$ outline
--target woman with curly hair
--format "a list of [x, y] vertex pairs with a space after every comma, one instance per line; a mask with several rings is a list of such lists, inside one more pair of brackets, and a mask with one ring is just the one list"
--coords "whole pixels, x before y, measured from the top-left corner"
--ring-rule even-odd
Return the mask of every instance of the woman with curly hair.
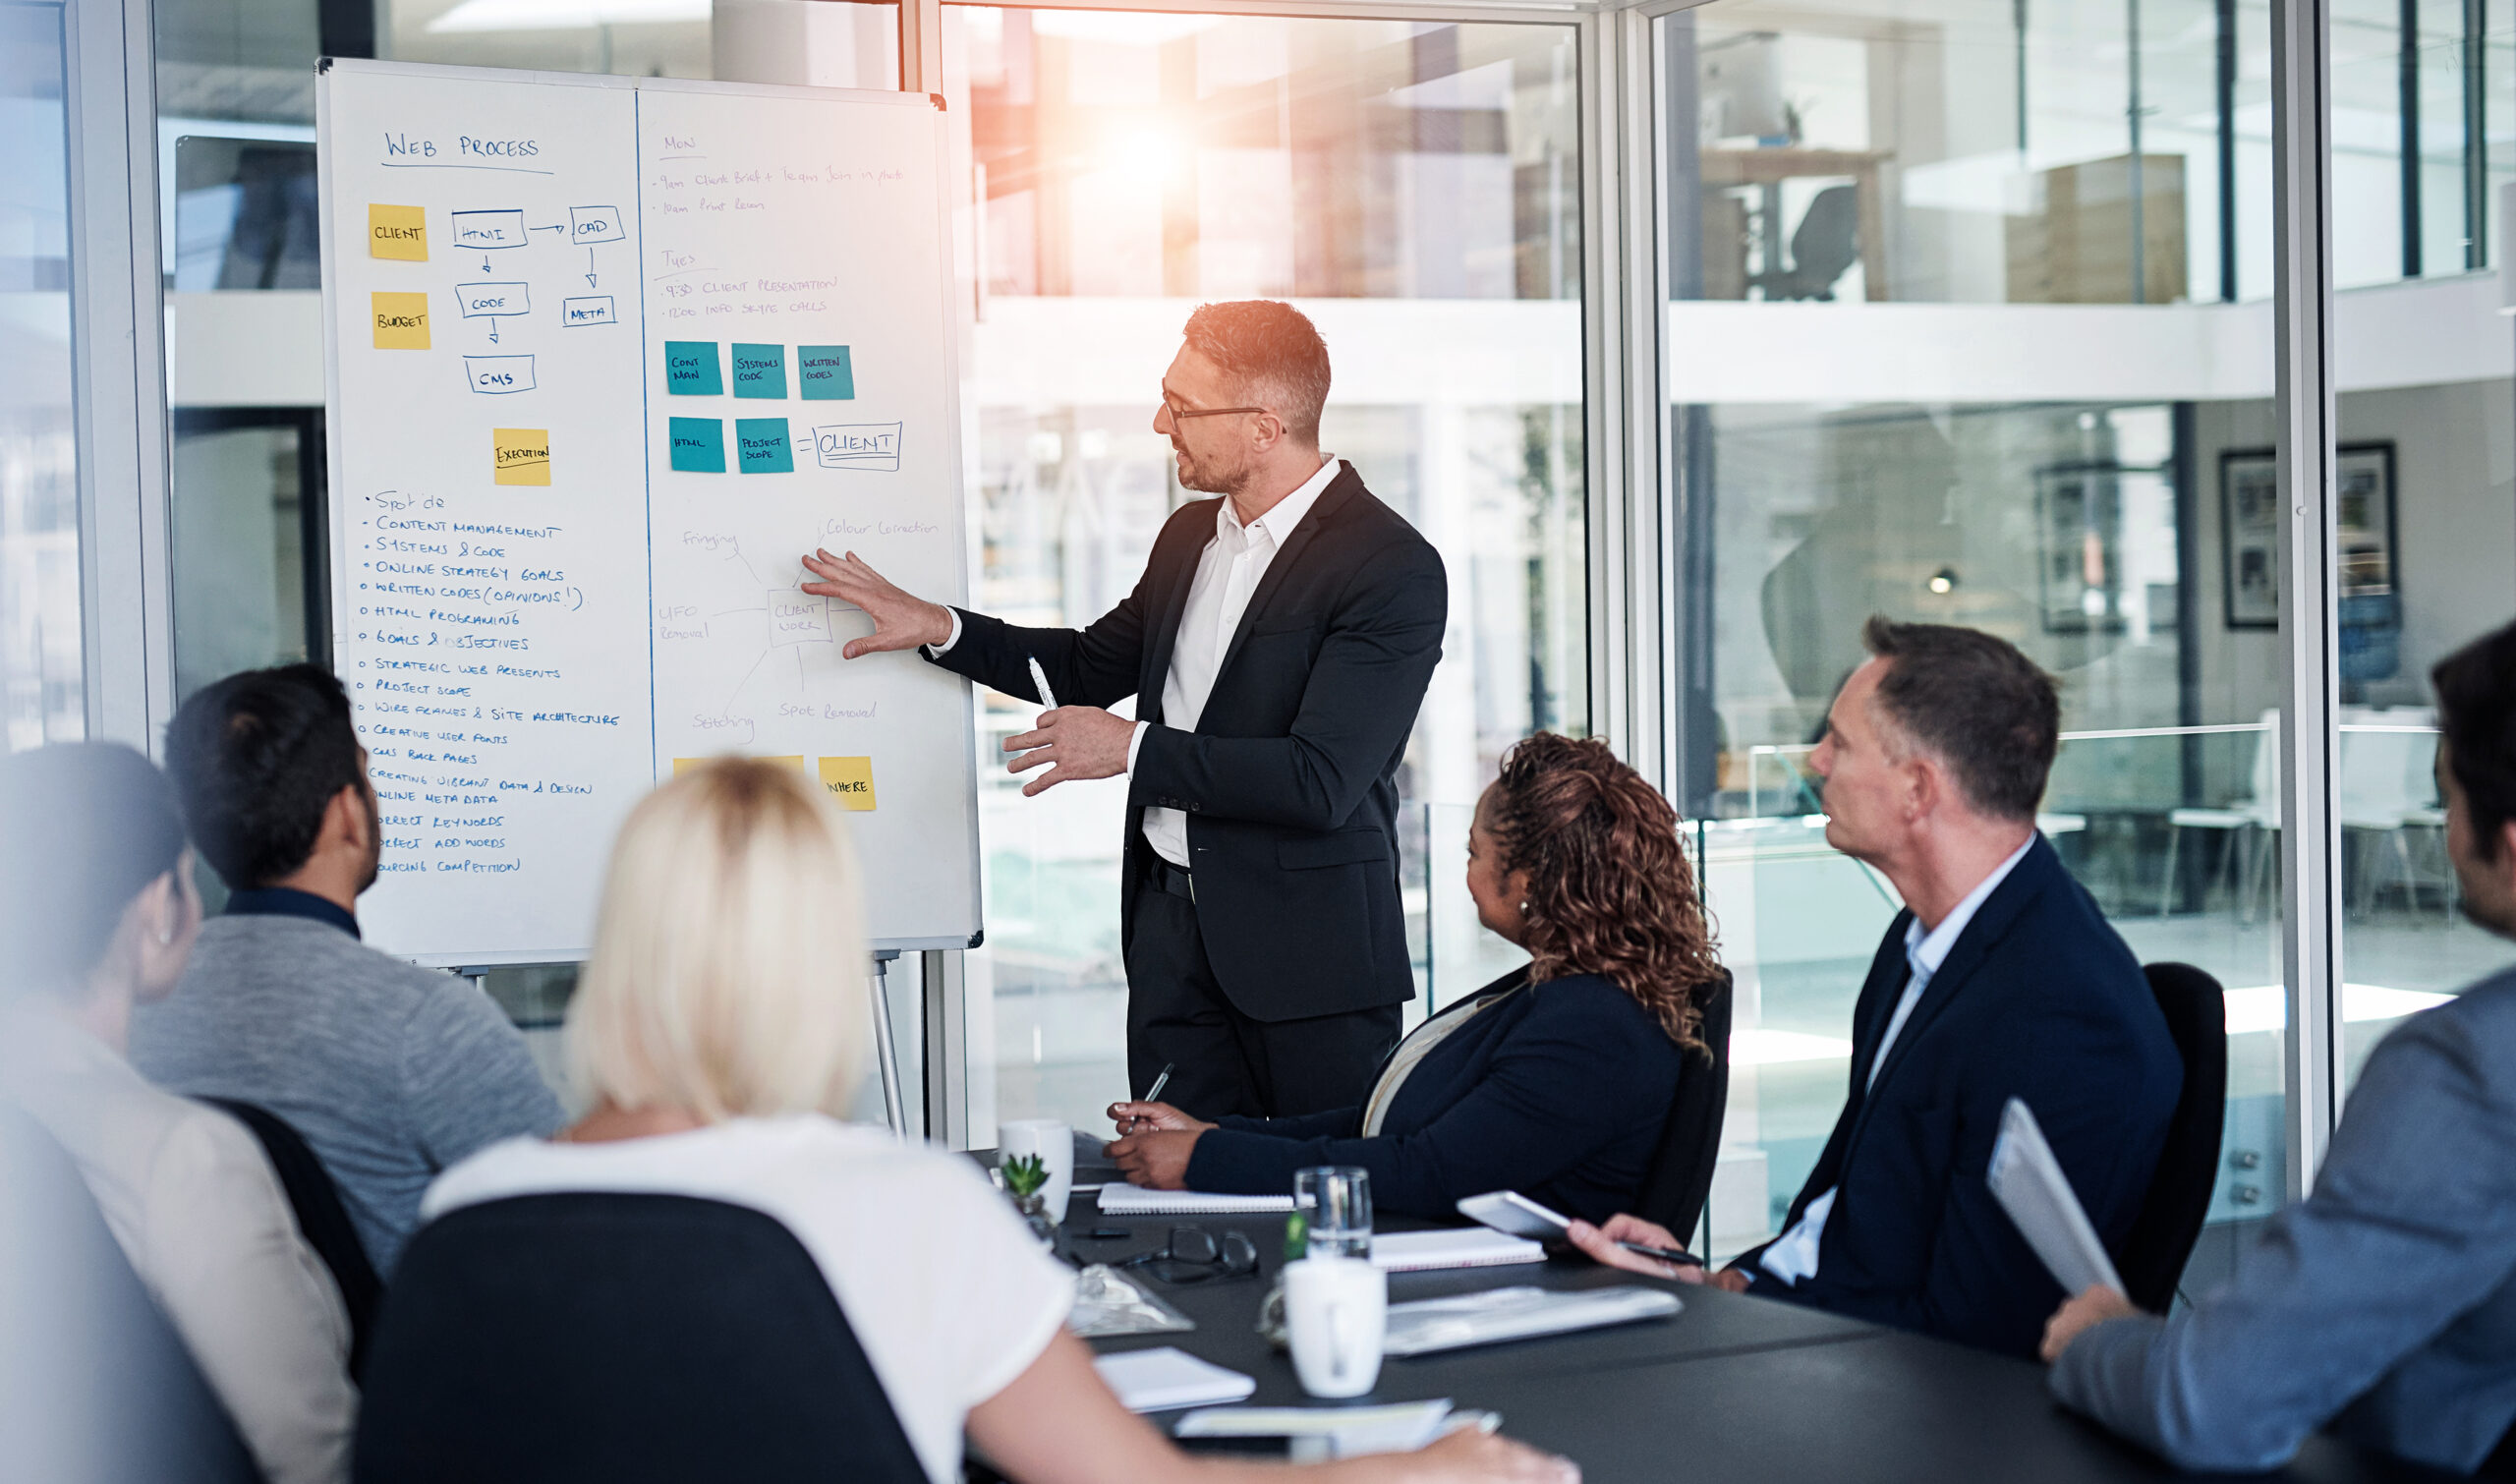
[[1407, 1216], [1453, 1218], [1458, 1198], [1508, 1188], [1593, 1223], [1635, 1203], [1687, 1065], [1706, 1062], [1699, 1032], [1706, 1000], [1725, 986], [1672, 806], [1602, 742], [1538, 733], [1514, 746], [1479, 803], [1470, 832], [1466, 882], [1483, 926], [1530, 953], [1529, 964], [1427, 1021], [1389, 1056], [1363, 1105], [1305, 1116], [1201, 1122], [1165, 1104], [1125, 1102], [1109, 1110], [1124, 1133], [1109, 1151], [1133, 1182], [1160, 1187], [1259, 1194], [1289, 1191], [1294, 1170], [1316, 1165], [1355, 1165], [1369, 1170], [1376, 1206]]

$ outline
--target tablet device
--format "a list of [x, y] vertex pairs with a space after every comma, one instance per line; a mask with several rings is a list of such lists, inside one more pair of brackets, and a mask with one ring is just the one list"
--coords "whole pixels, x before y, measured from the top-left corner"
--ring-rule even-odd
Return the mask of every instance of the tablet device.
[[1456, 1204], [1459, 1213], [1486, 1227], [1528, 1239], [1543, 1241], [1566, 1239], [1570, 1219], [1515, 1191], [1497, 1191], [1459, 1199]]

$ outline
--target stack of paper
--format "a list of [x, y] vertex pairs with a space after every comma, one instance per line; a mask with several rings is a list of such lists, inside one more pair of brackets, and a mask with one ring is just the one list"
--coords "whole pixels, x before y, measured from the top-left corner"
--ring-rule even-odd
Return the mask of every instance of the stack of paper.
[[1098, 1209], [1107, 1216], [1132, 1216], [1290, 1213], [1294, 1208], [1291, 1195], [1241, 1195], [1189, 1191], [1162, 1191], [1129, 1184], [1108, 1184], [1099, 1191]]
[[1448, 1398], [1434, 1400], [1370, 1406], [1296, 1407], [1227, 1407], [1194, 1411], [1180, 1419], [1173, 1436], [1183, 1439], [1287, 1437], [1292, 1461], [1317, 1461], [1412, 1451], [1424, 1447], [1452, 1429], [1456, 1419], [1481, 1418], [1484, 1414], [1455, 1413]]
[[1238, 1401], [1255, 1393], [1255, 1381], [1250, 1376], [1211, 1364], [1172, 1346], [1102, 1354], [1093, 1362], [1097, 1372], [1127, 1408], [1138, 1413]]
[[1376, 1234], [1372, 1241], [1371, 1262], [1385, 1271], [1401, 1271], [1494, 1266], [1541, 1262], [1546, 1256], [1541, 1243], [1485, 1227], [1463, 1227]]
[[1474, 1345], [1577, 1331], [1668, 1316], [1681, 1311], [1682, 1301], [1664, 1290], [1633, 1285], [1561, 1293], [1530, 1286], [1515, 1286], [1389, 1306], [1384, 1351], [1386, 1355], [1407, 1356]]
[[2067, 1293], [2076, 1295], [2090, 1286], [2103, 1285], [2122, 1291], [2123, 1283], [2028, 1106], [2014, 1097], [2007, 1102], [1985, 1178], [1990, 1189], [2032, 1249]]

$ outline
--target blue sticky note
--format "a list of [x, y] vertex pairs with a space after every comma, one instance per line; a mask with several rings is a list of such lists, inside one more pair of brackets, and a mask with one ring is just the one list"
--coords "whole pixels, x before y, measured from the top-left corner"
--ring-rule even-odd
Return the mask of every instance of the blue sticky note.
[[792, 473], [793, 465], [786, 419], [736, 419], [735, 431], [741, 473]]
[[798, 346], [796, 351], [801, 399], [809, 400], [852, 400], [854, 396], [850, 348], [846, 346]]
[[721, 420], [674, 417], [669, 419], [670, 468], [676, 471], [720, 474], [726, 471]]
[[720, 376], [717, 342], [666, 341], [665, 352], [668, 395], [721, 395], [723, 390]]
[[783, 399], [787, 396], [783, 346], [736, 343], [732, 347], [734, 395], [739, 398]]

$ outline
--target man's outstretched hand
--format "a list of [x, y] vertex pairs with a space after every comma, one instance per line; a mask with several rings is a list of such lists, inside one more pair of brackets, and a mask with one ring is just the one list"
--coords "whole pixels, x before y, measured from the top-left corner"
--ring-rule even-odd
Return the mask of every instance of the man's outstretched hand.
[[876, 623], [874, 634], [849, 641], [841, 652], [849, 659], [872, 654], [909, 649], [921, 645], [942, 645], [952, 637], [952, 617], [948, 608], [914, 597], [892, 584], [851, 551], [839, 558], [820, 549], [801, 558], [804, 566], [821, 580], [800, 584], [804, 593], [838, 599], [864, 611]]

